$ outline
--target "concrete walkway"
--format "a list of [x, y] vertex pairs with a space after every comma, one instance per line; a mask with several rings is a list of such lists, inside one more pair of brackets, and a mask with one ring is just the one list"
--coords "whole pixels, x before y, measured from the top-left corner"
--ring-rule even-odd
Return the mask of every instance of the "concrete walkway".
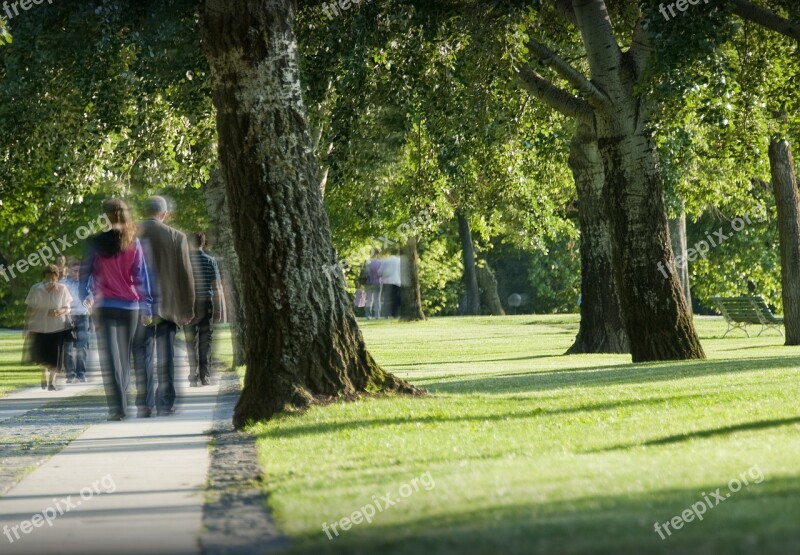
[[198, 554], [207, 469], [209, 464], [208, 433], [212, 426], [218, 390], [218, 385], [188, 388], [186, 366], [179, 366], [175, 373], [184, 379], [177, 381], [178, 399], [175, 416], [100, 423], [93, 426], [14, 487], [0, 501], [0, 554], [98, 554], [109, 555], [146, 554]]

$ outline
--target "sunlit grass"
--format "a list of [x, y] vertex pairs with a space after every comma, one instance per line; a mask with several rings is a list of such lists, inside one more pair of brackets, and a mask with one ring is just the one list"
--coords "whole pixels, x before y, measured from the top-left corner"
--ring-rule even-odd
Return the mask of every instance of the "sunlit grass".
[[[270, 502], [282, 530], [290, 537], [297, 553], [341, 553], [787, 553], [800, 551], [800, 418], [797, 349], [784, 347], [775, 331], [760, 338], [720, 337], [726, 328], [720, 319], [697, 320], [709, 361], [632, 365], [627, 356], [562, 356], [578, 330], [574, 316], [519, 316], [503, 318], [440, 319], [416, 324], [364, 322], [362, 327], [370, 350], [385, 368], [429, 390], [425, 398], [387, 398], [321, 407], [254, 426]], [[765, 480], [747, 487], [663, 541], [654, 530], [654, 521], [667, 522], [720, 486], [725, 493], [728, 482], [756, 466]], [[329, 540], [322, 527], [338, 521], [388, 493], [397, 498], [400, 487], [428, 471], [436, 484], [430, 491], [423, 488], [401, 502]]]

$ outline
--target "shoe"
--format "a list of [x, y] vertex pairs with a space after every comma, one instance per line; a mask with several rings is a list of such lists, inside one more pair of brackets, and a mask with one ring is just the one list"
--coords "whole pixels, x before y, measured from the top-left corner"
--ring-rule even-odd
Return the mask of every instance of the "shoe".
[[86, 381], [87, 381], [85, 377], [81, 376], [82, 377], [78, 377], [77, 380], [82, 383], [86, 383]]
[[110, 421], [121, 421], [124, 417], [125, 416], [118, 414], [114, 414], [116, 415], [111, 415], [105, 420]]
[[192, 387], [197, 387], [198, 385], [197, 381], [189, 381], [189, 386]]
[[42, 380], [41, 383], [41, 388], [44, 390], [46, 390], [48, 385], [46, 381], [47, 380]]
[[211, 382], [209, 378], [207, 377], [203, 377], [205, 378], [202, 378], [201, 382], [203, 386], [207, 386], [211, 385]]
[[66, 381], [67, 384], [71, 384], [75, 382], [75, 379], [73, 378], [68, 378]]
[[49, 384], [47, 388], [50, 391], [55, 391], [59, 390], [52, 384]]
[[137, 413], [137, 417], [140, 418], [149, 418], [153, 415], [151, 409], [139, 409]]
[[157, 415], [160, 416], [171, 416], [175, 414], [175, 409], [173, 408], [169, 408], [171, 409], [159, 410], [158, 409]]

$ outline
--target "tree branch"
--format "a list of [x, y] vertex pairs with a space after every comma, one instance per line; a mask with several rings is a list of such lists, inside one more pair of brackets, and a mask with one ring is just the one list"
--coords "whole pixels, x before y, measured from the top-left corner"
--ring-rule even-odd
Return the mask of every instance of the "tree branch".
[[784, 18], [769, 10], [754, 4], [748, 0], [730, 0], [733, 13], [744, 19], [748, 20], [800, 42], [800, 22], [794, 21]]
[[546, 65], [552, 69], [568, 82], [581, 93], [586, 95], [592, 103], [601, 104], [607, 103], [608, 99], [599, 89], [580, 72], [546, 46], [535, 39], [531, 38], [528, 44], [529, 49]]
[[552, 84], [529, 67], [525, 66], [517, 70], [517, 77], [526, 90], [552, 108], [566, 116], [575, 118], [579, 121], [590, 125], [594, 125], [594, 113], [590, 105], [585, 101]]
[[618, 85], [615, 70], [621, 60], [622, 53], [614, 34], [610, 18], [604, 0], [572, 0], [577, 22], [587, 54], [592, 79], [600, 83], [607, 91], [609, 86]]

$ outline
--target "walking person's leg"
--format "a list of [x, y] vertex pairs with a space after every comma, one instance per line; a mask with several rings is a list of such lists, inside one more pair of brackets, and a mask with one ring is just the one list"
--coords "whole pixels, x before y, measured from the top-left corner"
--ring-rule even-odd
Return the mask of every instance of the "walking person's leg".
[[189, 368], [189, 375], [188, 377], [190, 386], [193, 387], [197, 386], [198, 379], [200, 379], [198, 367], [199, 366], [198, 359], [198, 325], [193, 323], [185, 325], [183, 329], [185, 338]]
[[120, 398], [120, 402], [122, 409], [122, 415], [128, 415], [127, 391], [130, 383], [131, 355], [136, 328], [139, 314], [139, 310], [120, 310], [117, 328], [116, 329], [119, 354], [119, 362], [118, 377]]
[[198, 350], [199, 354], [199, 378], [203, 385], [210, 385], [210, 363], [213, 328], [212, 318], [213, 316], [213, 306], [211, 301], [207, 301], [204, 306], [204, 311], [203, 316], [197, 326], [198, 330], [199, 340]]
[[173, 413], [176, 394], [174, 384], [174, 343], [177, 326], [174, 322], [163, 321], [156, 326], [157, 363], [158, 373], [157, 406], [159, 415], [168, 415]]
[[64, 351], [63, 356], [65, 375], [67, 383], [73, 383], [76, 377], [77, 365], [77, 347], [76, 342], [66, 342], [64, 345]]
[[136, 326], [132, 350], [133, 354], [134, 372], [137, 392], [136, 403], [139, 416], [144, 417], [150, 416], [155, 409], [156, 389], [153, 360], [155, 345], [155, 326], [145, 326], [139, 317]]
[[112, 316], [115, 309], [101, 308], [96, 310], [96, 328], [98, 347], [100, 358], [100, 366], [109, 412], [109, 419], [121, 419], [122, 410], [117, 379], [117, 369], [119, 365], [119, 358], [118, 347], [116, 343], [116, 322]]
[[81, 382], [85, 382], [86, 378], [86, 363], [88, 355], [89, 343], [89, 316], [77, 316], [73, 318], [75, 323], [77, 338], [75, 345], [75, 378]]

